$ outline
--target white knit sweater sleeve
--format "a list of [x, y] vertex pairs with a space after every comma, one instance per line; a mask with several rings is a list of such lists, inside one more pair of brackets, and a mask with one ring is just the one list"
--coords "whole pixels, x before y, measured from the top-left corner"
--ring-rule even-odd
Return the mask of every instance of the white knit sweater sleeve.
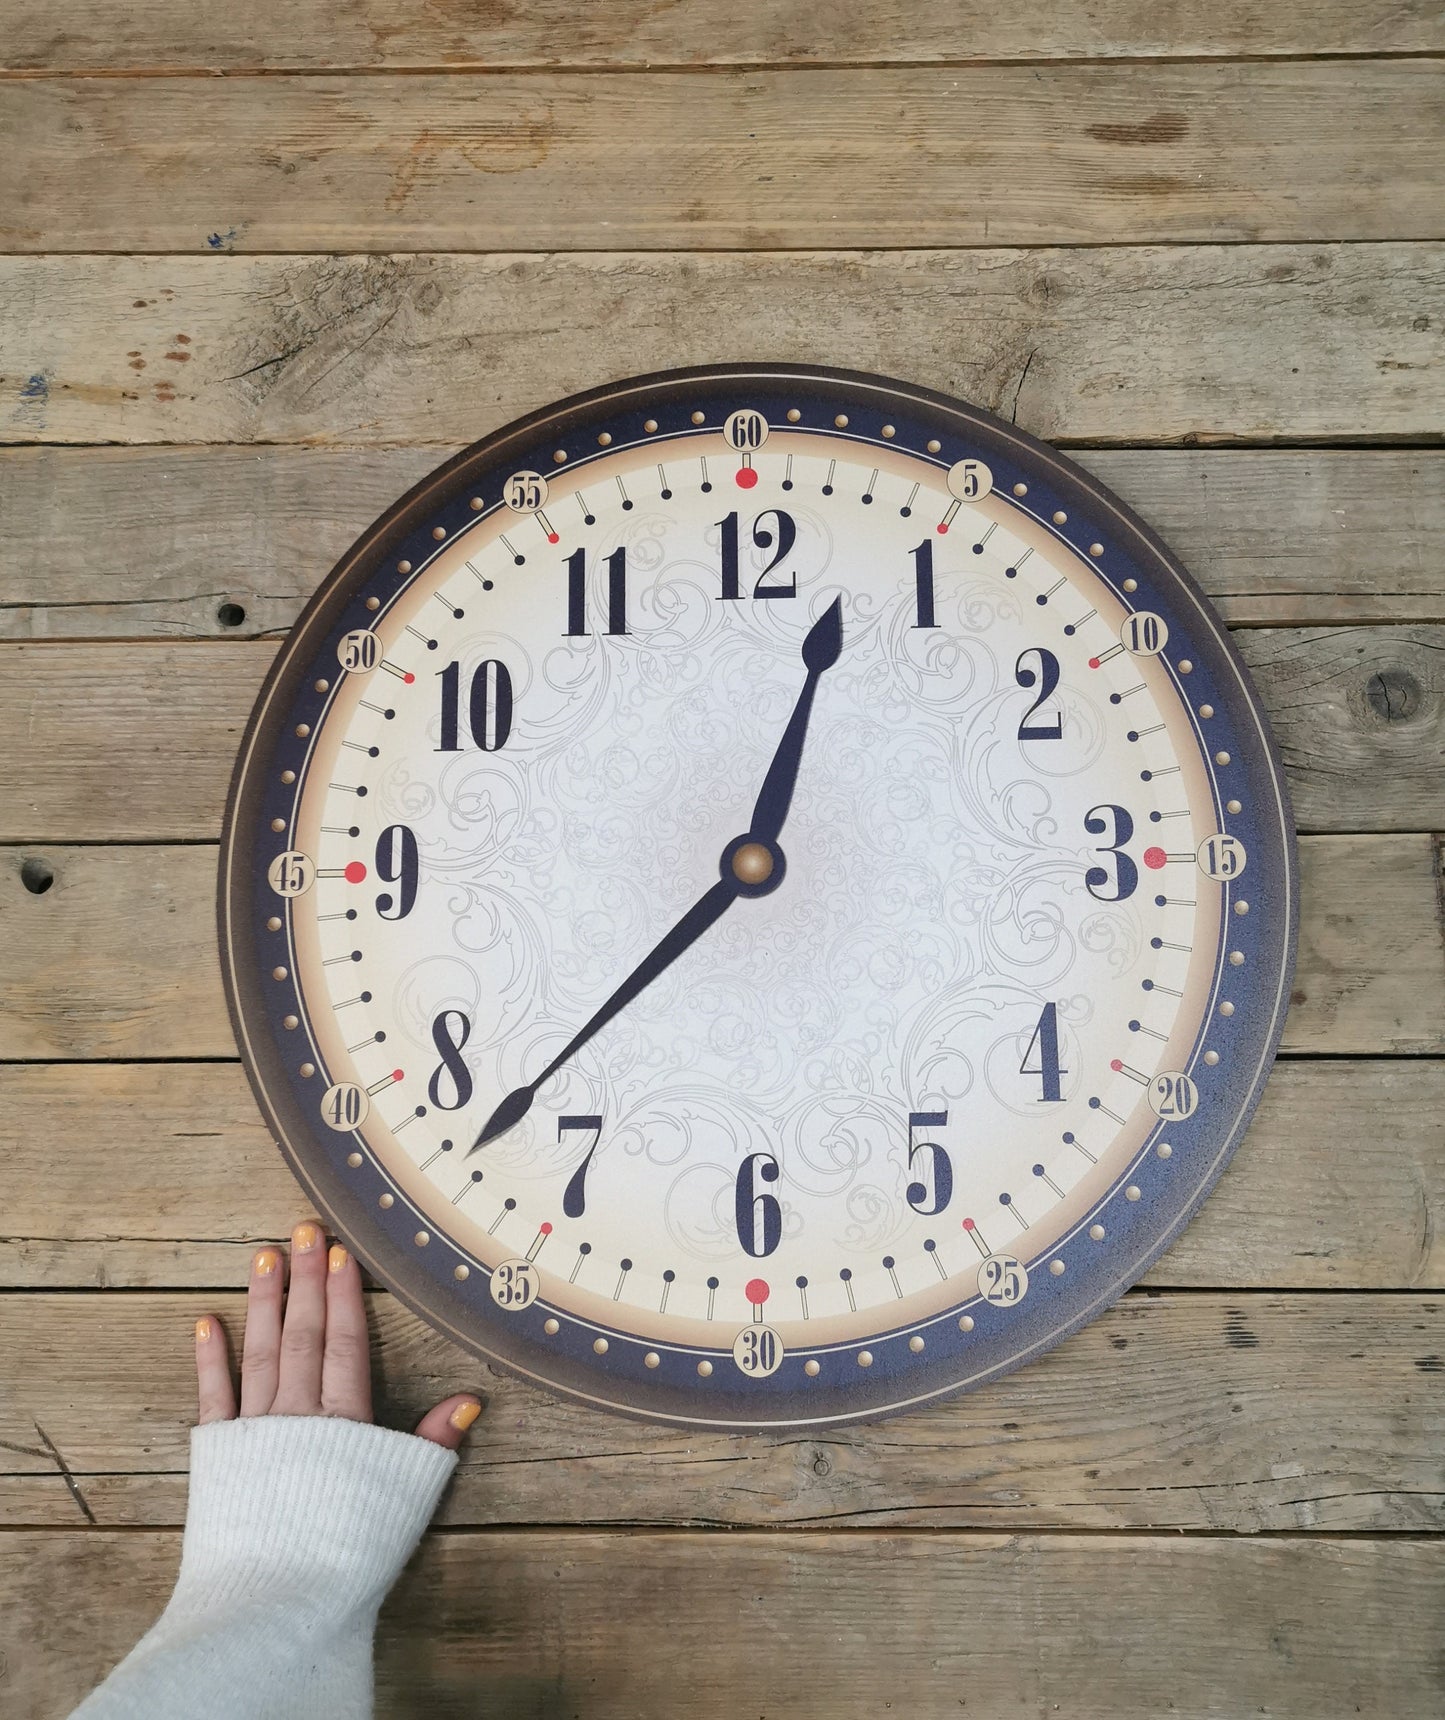
[[132, 1652], [74, 1712], [72, 1720], [239, 1720], [366, 1720], [373, 1712], [372, 1638], [379, 1605], [416, 1546], [457, 1461], [456, 1454], [412, 1435], [341, 1419], [269, 1416], [211, 1423], [192, 1433], [189, 1507], [178, 1581], [165, 1612]]

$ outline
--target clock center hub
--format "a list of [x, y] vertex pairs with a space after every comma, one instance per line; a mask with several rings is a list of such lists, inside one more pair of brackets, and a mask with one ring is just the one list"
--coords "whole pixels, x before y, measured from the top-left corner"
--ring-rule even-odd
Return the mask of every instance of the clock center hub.
[[767, 846], [758, 842], [745, 842], [732, 856], [732, 869], [734, 876], [739, 882], [750, 885], [756, 885], [766, 882], [772, 875], [775, 864], [773, 855]]
[[787, 868], [786, 855], [777, 843], [761, 840], [750, 833], [744, 833], [727, 844], [721, 856], [719, 869], [721, 877], [740, 897], [751, 898], [770, 894], [782, 884]]

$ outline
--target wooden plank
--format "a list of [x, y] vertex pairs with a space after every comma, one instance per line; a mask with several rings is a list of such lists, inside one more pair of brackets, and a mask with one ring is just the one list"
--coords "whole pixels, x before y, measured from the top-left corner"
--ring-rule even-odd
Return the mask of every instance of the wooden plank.
[[[401, 494], [458, 450], [454, 446], [379, 450], [216, 447], [77, 448], [35, 446], [0, 449], [0, 492], [6, 494], [8, 531], [0, 542], [0, 638], [253, 637], [287, 629], [320, 579], [357, 536]], [[1372, 450], [1120, 450], [1084, 450], [1076, 457], [1148, 520], [1185, 562], [1232, 625], [1445, 622], [1445, 564], [1426, 547], [1445, 535], [1445, 452]]]
[[1445, 295], [1441, 246], [1384, 244], [758, 254], [600, 254], [540, 256], [0, 258], [0, 325], [8, 329], [0, 395], [0, 442], [301, 442], [375, 445], [472, 441], [526, 411], [609, 378], [734, 357], [743, 328], [749, 350], [817, 364], [851, 360], [959, 395], [1058, 441], [1439, 440], [1445, 405], [1445, 320], [1427, 310]]
[[[10, 736], [7, 794], [0, 803], [0, 842], [91, 840], [195, 840], [216, 836], [239, 737], [275, 648], [269, 641], [0, 643], [0, 731]], [[1285, 763], [1298, 824], [1308, 832], [1445, 828], [1445, 634], [1445, 627], [1241, 631], [1234, 636], [1255, 672]]]
[[42, 79], [10, 83], [0, 115], [0, 147], [11, 169], [0, 185], [0, 251], [33, 253], [202, 251], [350, 252], [725, 249], [1444, 238], [1445, 86], [1433, 61], [1393, 58], [740, 72], [623, 74], [382, 75], [365, 77]]
[[661, 8], [652, 0], [610, 0], [607, 6], [578, 7], [569, 0], [519, 0], [504, 7], [436, 6], [397, 7], [373, 0], [337, 7], [318, 0], [256, 0], [241, 13], [195, 0], [160, 7], [134, 6], [119, 12], [103, 0], [77, 0], [60, 14], [40, 0], [7, 0], [0, 8], [0, 59], [8, 69], [50, 71], [165, 69], [198, 71], [470, 68], [480, 70], [532, 67], [654, 68], [658, 66], [868, 64], [1095, 58], [1208, 57], [1432, 52], [1445, 48], [1440, 9], [1426, 0], [1320, 0], [1310, 7], [1255, 8], [1248, 0], [1187, 0], [1163, 10], [1149, 0], [1073, 0], [999, 8], [969, 0], [839, 0], [822, 10], [808, 0], [775, 0], [765, 9], [705, 0]]
[[[1432, 1531], [1445, 1525], [1444, 1413], [1435, 1375], [1445, 1343], [1445, 1304], [1437, 1296], [1136, 1294], [1024, 1370], [966, 1396], [875, 1425], [799, 1435], [727, 1436], [636, 1424], [563, 1402], [474, 1361], [382, 1293], [369, 1297], [381, 1420], [407, 1427], [449, 1391], [479, 1390], [488, 1408], [441, 1514], [445, 1523], [630, 1523], [832, 1527], [1155, 1528], [1251, 1531]], [[55, 1494], [53, 1444], [101, 1525], [181, 1523], [189, 1431], [196, 1409], [191, 1327], [198, 1313], [217, 1312], [237, 1341], [243, 1328], [243, 1297], [216, 1293], [0, 1295], [0, 1506], [8, 1522], [78, 1523], [82, 1507]]]
[[[238, 1064], [0, 1065], [0, 1160], [8, 1167], [0, 1244], [0, 1286], [32, 1289], [201, 1287], [242, 1283], [255, 1246], [284, 1238], [301, 1215], [299, 1190], [263, 1124]], [[1145, 1281], [1153, 1287], [1268, 1289], [1445, 1289], [1445, 1062], [1379, 1060], [1282, 1062], [1274, 1072], [1260, 1112], [1225, 1177], [1197, 1218]]]
[[[620, 1538], [563, 1532], [432, 1535], [383, 1610], [378, 1637], [377, 1720], [472, 1720], [477, 1713], [618, 1720], [788, 1715], [789, 1720], [872, 1720], [881, 1715], [979, 1714], [1002, 1720], [1066, 1713], [1073, 1720], [1207, 1720], [1258, 1712], [1279, 1720], [1436, 1720], [1443, 1702], [1437, 1626], [1445, 1594], [1441, 1547], [1408, 1540], [1249, 1540], [1144, 1536], [637, 1534]], [[180, 1558], [178, 1534], [94, 1532], [0, 1537], [0, 1584], [14, 1599], [8, 1620], [10, 1720], [56, 1720], [131, 1648], [165, 1604]]]
[[[229, 1058], [235, 1054], [213, 940], [216, 850], [208, 845], [19, 847], [5, 853], [0, 886], [0, 1060]], [[1341, 1055], [1445, 1053], [1445, 966], [1433, 844], [1426, 834], [1404, 836], [1306, 837], [1300, 842], [1302, 883], [1300, 956], [1283, 1046], [1290, 1052]], [[42, 894], [31, 893], [22, 874], [25, 860], [36, 862], [54, 880]]]

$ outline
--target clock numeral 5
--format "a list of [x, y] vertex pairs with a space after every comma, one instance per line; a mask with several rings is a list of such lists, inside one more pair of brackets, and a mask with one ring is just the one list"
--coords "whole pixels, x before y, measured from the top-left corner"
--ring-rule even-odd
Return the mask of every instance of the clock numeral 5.
[[[765, 581], [789, 554], [796, 540], [796, 526], [792, 516], [780, 510], [772, 509], [758, 515], [751, 527], [751, 541], [757, 549], [774, 551], [753, 588], [752, 596], [759, 600], [789, 598], [797, 596], [796, 573], [791, 574], [787, 585], [766, 585]], [[738, 513], [734, 511], [717, 524], [721, 534], [721, 601], [741, 601]], [[774, 550], [775, 533], [763, 523], [771, 516], [777, 521], [776, 546]]]
[[[468, 723], [473, 742], [484, 751], [498, 751], [505, 745], [511, 731], [513, 711], [513, 688], [509, 669], [498, 660], [487, 660], [473, 672], [469, 686]], [[460, 751], [459, 710], [460, 664], [454, 660], [438, 673], [442, 682], [440, 740], [439, 751]]]
[[781, 1172], [776, 1158], [767, 1153], [754, 1153], [745, 1158], [739, 1169], [735, 1184], [735, 1218], [740, 1245], [750, 1257], [763, 1258], [775, 1251], [781, 1240], [782, 1213], [780, 1203], [774, 1195], [759, 1191], [758, 1183], [771, 1185], [778, 1181]]
[[953, 1172], [950, 1156], [942, 1146], [932, 1142], [914, 1140], [914, 1132], [920, 1128], [945, 1127], [949, 1121], [946, 1111], [909, 1114], [909, 1135], [908, 1168], [911, 1173], [918, 1169], [918, 1180], [911, 1181], [906, 1190], [906, 1200], [914, 1211], [926, 1216], [937, 1215], [945, 1210], [951, 1198], [953, 1183]]

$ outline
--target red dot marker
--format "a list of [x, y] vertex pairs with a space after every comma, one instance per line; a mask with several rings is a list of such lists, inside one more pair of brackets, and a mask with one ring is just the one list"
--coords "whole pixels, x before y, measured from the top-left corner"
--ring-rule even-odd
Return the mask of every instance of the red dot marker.
[[557, 544], [559, 541], [559, 534], [550, 531], [547, 535], [547, 541], [551, 544]]
[[745, 1286], [745, 1294], [748, 1301], [754, 1305], [760, 1305], [766, 1302], [770, 1294], [770, 1287], [766, 1281], [759, 1279], [753, 1279]]
[[941, 521], [936, 528], [938, 535], [946, 535], [950, 529], [947, 521]]
[[353, 884], [358, 884], [364, 881], [367, 875], [367, 869], [364, 863], [357, 861], [352, 861], [346, 866], [344, 874], [346, 881]]
[[736, 482], [739, 487], [746, 489], [750, 489], [758, 483], [758, 474], [752, 467], [741, 467], [736, 474]]
[[965, 1218], [962, 1222], [962, 1228], [967, 1232], [971, 1232], [976, 1228], [975, 1221], [971, 1218]]
[[548, 1236], [552, 1233], [553, 1227], [550, 1222], [543, 1222], [539, 1227], [540, 1234], [544, 1236]]
[[1110, 1067], [1114, 1072], [1122, 1072], [1123, 1068], [1122, 1060], [1116, 1058], [1111, 1060]]
[[402, 677], [404, 684], [410, 685], [415, 682], [415, 675], [411, 672], [405, 672]]
[[1097, 657], [1091, 657], [1088, 661], [1088, 666], [1092, 669], [1098, 669], [1101, 665], [1101, 660]]
[[1156, 846], [1148, 848], [1143, 855], [1145, 865], [1152, 870], [1162, 869], [1167, 863], [1167, 854], [1163, 849]]

